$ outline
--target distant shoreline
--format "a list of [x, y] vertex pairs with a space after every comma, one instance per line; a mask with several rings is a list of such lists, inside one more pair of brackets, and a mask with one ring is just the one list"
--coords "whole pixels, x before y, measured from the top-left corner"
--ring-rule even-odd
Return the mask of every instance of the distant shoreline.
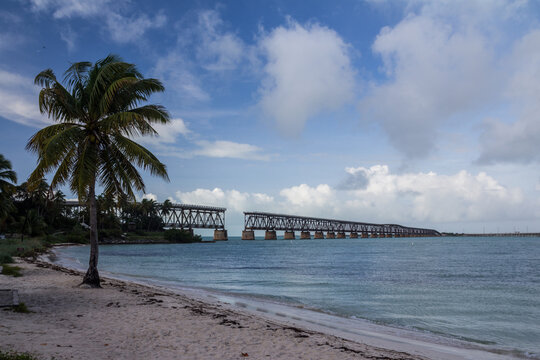
[[507, 233], [449, 233], [441, 232], [442, 236], [445, 237], [540, 237], [540, 233], [523, 233], [519, 232]]

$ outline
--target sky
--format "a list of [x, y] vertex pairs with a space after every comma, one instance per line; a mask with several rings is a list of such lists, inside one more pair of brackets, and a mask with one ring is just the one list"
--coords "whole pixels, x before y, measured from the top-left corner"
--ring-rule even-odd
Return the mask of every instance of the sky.
[[262, 211], [377, 223], [394, 223], [453, 232], [540, 232], [540, 3], [535, 1], [472, 0], [369, 0], [311, 1], [289, 0], [174, 1], [104, 0], [3, 0], [0, 9], [0, 153], [11, 161], [21, 183], [26, 180], [36, 164], [36, 157], [24, 149], [31, 134], [54, 121], [38, 113], [39, 88], [32, 83], [36, 74], [49, 67], [60, 77], [73, 61], [97, 61], [112, 53], [137, 66], [144, 76], [162, 80], [166, 91], [152, 96], [149, 102], [164, 105], [173, 118], [169, 125], [155, 127], [160, 136], [136, 139], [167, 165], [170, 183], [145, 173], [146, 193], [137, 195], [161, 201], [226, 207], [226, 225], [230, 235], [238, 235], [243, 227], [243, 211]]

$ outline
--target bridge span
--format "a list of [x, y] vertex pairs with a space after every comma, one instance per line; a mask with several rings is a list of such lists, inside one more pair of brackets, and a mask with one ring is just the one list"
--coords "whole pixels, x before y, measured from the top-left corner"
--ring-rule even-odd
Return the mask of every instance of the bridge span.
[[255, 230], [265, 230], [265, 239], [270, 240], [277, 239], [276, 231], [284, 231], [284, 239], [295, 239], [295, 231], [300, 231], [300, 239], [311, 239], [311, 232], [314, 232], [314, 239], [320, 239], [325, 238], [325, 231], [327, 239], [336, 238], [347, 238], [347, 232], [350, 238], [356, 238], [360, 237], [365, 238], [408, 237], [427, 237], [442, 236], [438, 231], [431, 229], [408, 227], [395, 224], [377, 224], [328, 219], [278, 214], [259, 212], [244, 212], [244, 222], [245, 228], [242, 232], [242, 240], [255, 240]]
[[[214, 241], [223, 241], [228, 240], [227, 230], [225, 228], [225, 214], [226, 208], [196, 205], [180, 204], [171, 203], [167, 204], [161, 203], [156, 203], [155, 209], [158, 215], [163, 221], [164, 227], [182, 229], [192, 232], [194, 228], [207, 229], [214, 229]], [[75, 201], [65, 201], [65, 207], [74, 209], [79, 215], [86, 208], [86, 204]], [[116, 209], [117, 215], [122, 219], [122, 209]]]

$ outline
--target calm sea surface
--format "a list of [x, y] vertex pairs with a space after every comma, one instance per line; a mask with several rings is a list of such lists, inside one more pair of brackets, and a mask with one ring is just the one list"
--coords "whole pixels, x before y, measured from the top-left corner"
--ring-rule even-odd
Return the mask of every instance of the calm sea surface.
[[[299, 304], [346, 317], [362, 318], [381, 324], [407, 328], [488, 345], [496, 349], [516, 351], [522, 356], [540, 357], [540, 238], [483, 238], [446, 237], [440, 238], [362, 239], [247, 241], [232, 237], [229, 241], [209, 244], [135, 245], [112, 245], [100, 247], [100, 270], [145, 281], [173, 284], [214, 290], [246, 296], [261, 297], [293, 305]], [[88, 262], [89, 248], [85, 246], [58, 249], [61, 257], [84, 265]]]

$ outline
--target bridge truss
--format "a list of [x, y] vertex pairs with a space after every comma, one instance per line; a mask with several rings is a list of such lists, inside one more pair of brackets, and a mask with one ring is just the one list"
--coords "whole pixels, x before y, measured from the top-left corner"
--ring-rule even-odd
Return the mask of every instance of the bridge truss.
[[398, 237], [413, 236], [442, 236], [438, 231], [431, 229], [408, 227], [395, 224], [377, 224], [328, 219], [278, 214], [259, 212], [244, 212], [244, 221], [245, 229], [249, 231], [258, 230], [274, 231], [278, 230], [282, 230], [290, 232], [298, 231], [307, 232], [330, 232], [358, 234], [383, 237], [392, 236]]
[[[225, 214], [226, 208], [196, 205], [178, 204], [173, 203], [167, 206], [160, 203], [156, 205], [157, 214], [163, 221], [165, 227], [169, 227], [183, 229], [195, 229], [193, 228], [206, 229], [225, 230]], [[86, 210], [86, 204], [75, 201], [65, 201], [65, 209], [71, 209], [71, 213], [79, 214], [79, 217], [82, 218], [83, 210]], [[116, 209], [117, 214], [121, 219], [121, 209]]]
[[204, 206], [196, 205], [174, 204], [166, 208], [160, 204], [158, 207], [158, 214], [162, 219], [166, 227], [172, 227], [184, 229], [200, 228], [225, 230], [225, 214], [226, 208]]

